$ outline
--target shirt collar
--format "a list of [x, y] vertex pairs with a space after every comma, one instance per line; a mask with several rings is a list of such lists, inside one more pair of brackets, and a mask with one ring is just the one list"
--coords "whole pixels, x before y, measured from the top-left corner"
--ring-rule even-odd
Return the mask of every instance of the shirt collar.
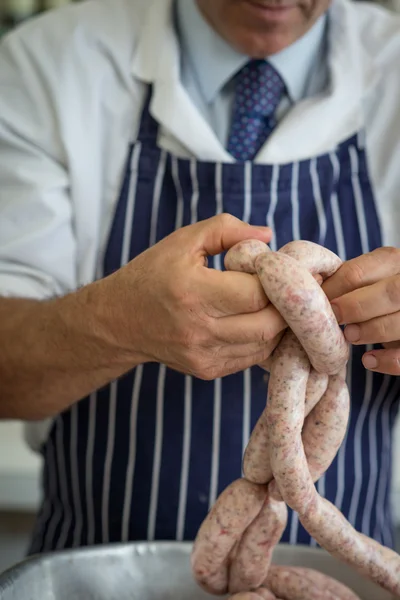
[[[202, 16], [195, 0], [177, 0], [177, 23], [183, 51], [183, 56], [187, 56], [195, 72], [204, 97], [208, 103], [213, 102], [226, 83], [245, 65], [249, 58], [234, 49], [218, 35]], [[277, 54], [267, 58], [283, 79], [291, 102], [297, 102], [304, 98], [307, 84], [312, 72], [316, 59], [324, 47], [326, 32], [327, 15], [325, 13], [305, 35], [290, 46]]]

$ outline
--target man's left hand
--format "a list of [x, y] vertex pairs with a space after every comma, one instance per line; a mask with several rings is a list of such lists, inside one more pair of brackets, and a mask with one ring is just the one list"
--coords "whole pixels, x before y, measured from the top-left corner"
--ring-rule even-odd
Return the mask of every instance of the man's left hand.
[[365, 368], [378, 372], [394, 375], [400, 375], [400, 249], [384, 247], [344, 263], [336, 273], [323, 284], [323, 289], [332, 302], [332, 306], [340, 325], [346, 325], [344, 332], [347, 340], [354, 345], [375, 344], [382, 344], [384, 349], [364, 353], [363, 362]]

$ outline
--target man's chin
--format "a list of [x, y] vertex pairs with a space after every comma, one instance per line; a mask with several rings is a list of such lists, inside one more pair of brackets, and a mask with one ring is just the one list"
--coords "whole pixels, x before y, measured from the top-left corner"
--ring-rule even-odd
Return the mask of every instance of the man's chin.
[[241, 36], [237, 36], [236, 40], [231, 44], [239, 51], [243, 54], [252, 58], [263, 58], [277, 54], [295, 42], [297, 38], [286, 31], [282, 31], [282, 28], [276, 27], [271, 27], [271, 32], [255, 35], [252, 33], [243, 33]]

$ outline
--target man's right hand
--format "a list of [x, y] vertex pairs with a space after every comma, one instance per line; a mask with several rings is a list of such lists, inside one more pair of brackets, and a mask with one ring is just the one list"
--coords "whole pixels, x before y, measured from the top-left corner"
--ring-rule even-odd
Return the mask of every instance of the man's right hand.
[[120, 270], [101, 282], [107, 289], [109, 324], [119, 346], [134, 357], [136, 362], [160, 362], [176, 370], [207, 380], [227, 375], [265, 361], [273, 350], [278, 340], [273, 338], [287, 326], [279, 314], [268, 302], [257, 277], [248, 274], [215, 270], [207, 267], [207, 257], [216, 255], [227, 250], [237, 243], [246, 239], [258, 239], [268, 243], [272, 237], [269, 228], [252, 227], [231, 216], [223, 214], [205, 221], [180, 229], [140, 255]]
[[271, 236], [270, 229], [251, 227], [230, 216], [222, 215], [206, 221], [178, 230], [111, 275], [60, 298], [43, 301], [15, 298], [0, 298], [0, 418], [35, 420], [53, 416], [144, 362], [160, 362], [176, 370], [208, 380], [215, 379], [265, 361], [280, 339], [275, 337], [286, 326], [281, 317], [267, 301], [257, 277], [243, 273], [225, 272], [207, 268], [207, 256], [220, 254], [242, 240], [253, 238], [268, 242]]

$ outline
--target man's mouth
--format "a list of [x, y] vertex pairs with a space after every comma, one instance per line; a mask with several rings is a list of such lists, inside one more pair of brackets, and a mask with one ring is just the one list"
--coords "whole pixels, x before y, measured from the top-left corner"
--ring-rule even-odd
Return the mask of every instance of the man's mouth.
[[263, 2], [260, 0], [245, 0], [245, 3], [252, 12], [258, 13], [260, 18], [265, 17], [277, 17], [282, 16], [289, 12], [295, 8], [295, 3], [291, 0], [284, 0], [276, 2], [271, 1], [267, 2]]

